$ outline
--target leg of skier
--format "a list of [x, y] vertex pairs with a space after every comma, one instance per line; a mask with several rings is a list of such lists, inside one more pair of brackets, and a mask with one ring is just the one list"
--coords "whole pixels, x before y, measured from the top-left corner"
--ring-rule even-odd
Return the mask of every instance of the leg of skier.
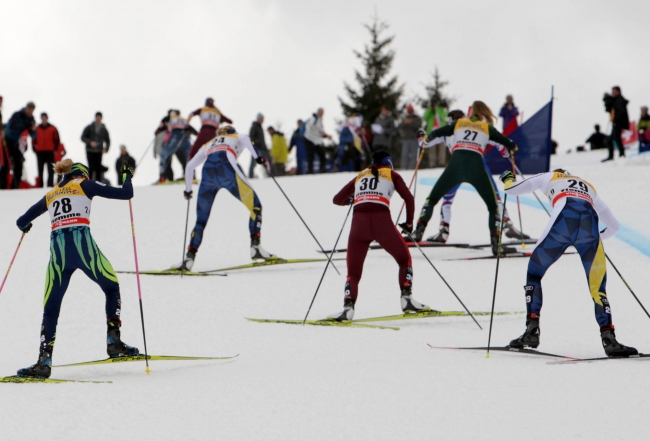
[[486, 205], [489, 213], [488, 218], [488, 222], [492, 247], [493, 254], [496, 255], [500, 252], [515, 252], [515, 248], [501, 246], [501, 250], [499, 250], [500, 219], [498, 215], [497, 192], [490, 175], [483, 167], [480, 173], [469, 174], [468, 178], [468, 182], [474, 186]]
[[456, 186], [449, 192], [443, 196], [443, 200], [440, 211], [440, 228], [437, 234], [427, 239], [427, 241], [441, 243], [446, 243], [448, 239], [451, 219], [451, 209], [460, 185], [460, 184]]
[[203, 168], [202, 178], [198, 193], [197, 202], [197, 207], [196, 211], [197, 215], [196, 223], [191, 234], [190, 243], [184, 261], [173, 268], [180, 270], [191, 271], [194, 263], [196, 254], [201, 244], [203, 233], [209, 219], [211, 209], [215, 198], [221, 187], [212, 179], [207, 178], [212, 170], [208, 167]]

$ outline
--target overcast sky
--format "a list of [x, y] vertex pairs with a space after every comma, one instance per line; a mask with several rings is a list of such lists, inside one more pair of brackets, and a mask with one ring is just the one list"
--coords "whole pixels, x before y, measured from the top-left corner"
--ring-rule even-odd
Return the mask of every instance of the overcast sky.
[[[180, 108], [184, 116], [202, 105], [208, 95], [239, 130], [247, 132], [257, 112], [264, 112], [267, 124], [279, 125], [287, 132], [293, 131], [296, 118], [304, 118], [320, 106], [325, 108], [325, 129], [332, 133], [342, 113], [336, 97], [344, 95], [343, 81], [354, 83], [354, 70], [361, 67], [351, 51], [361, 50], [370, 38], [363, 26], [375, 13], [391, 27], [386, 35], [396, 35], [393, 45], [396, 55], [393, 71], [405, 85], [406, 98], [422, 93], [436, 65], [444, 79], [451, 81], [447, 91], [457, 98], [457, 107], [465, 109], [476, 99], [484, 100], [497, 112], [510, 92], [526, 119], [549, 101], [552, 84], [556, 95], [553, 135], [563, 151], [584, 143], [595, 123], [608, 124], [601, 94], [618, 84], [629, 102], [630, 119], [638, 119], [639, 107], [650, 103], [647, 52], [647, 31], [650, 24], [650, 1], [597, 0], [487, 1], [330, 0], [315, 3], [302, 0], [172, 1], [71, 1], [4, 1], [0, 4], [2, 55], [0, 63], [0, 95], [4, 96], [3, 114], [5, 119], [31, 99], [37, 104], [36, 113], [46, 111], [58, 129], [72, 159], [86, 161], [80, 134], [98, 109], [102, 112], [113, 143], [105, 164], [111, 168], [110, 179], [114, 181], [113, 167], [119, 144], [125, 144], [137, 159], [150, 142], [158, 122], [170, 107]], [[151, 172], [139, 171], [136, 183], [149, 184], [158, 174], [152, 157], [143, 163]], [[36, 167], [28, 157], [30, 180]]]

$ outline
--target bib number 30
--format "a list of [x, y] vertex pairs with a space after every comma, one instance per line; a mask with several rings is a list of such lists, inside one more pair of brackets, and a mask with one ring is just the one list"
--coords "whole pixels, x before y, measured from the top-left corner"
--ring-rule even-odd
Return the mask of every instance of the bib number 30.
[[363, 191], [368, 189], [372, 190], [376, 190], [378, 185], [378, 179], [373, 177], [374, 178], [363, 178], [361, 181], [361, 185], [359, 189]]

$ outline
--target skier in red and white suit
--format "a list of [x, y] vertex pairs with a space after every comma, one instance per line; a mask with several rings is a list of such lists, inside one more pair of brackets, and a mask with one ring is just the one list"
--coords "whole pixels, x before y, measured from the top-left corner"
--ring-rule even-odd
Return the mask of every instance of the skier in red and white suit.
[[399, 266], [399, 284], [401, 291], [401, 307], [406, 314], [431, 309], [411, 299], [413, 273], [411, 265], [411, 257], [408, 247], [393, 223], [389, 208], [390, 200], [395, 191], [405, 200], [407, 211], [407, 221], [400, 226], [404, 232], [411, 233], [414, 213], [414, 198], [400, 175], [393, 170], [392, 159], [388, 153], [380, 150], [373, 154], [373, 164], [368, 168], [360, 172], [357, 177], [348, 183], [333, 199], [334, 204], [343, 206], [353, 204], [353, 216], [347, 251], [347, 262], [348, 274], [345, 287], [344, 310], [337, 314], [330, 316], [329, 319], [340, 321], [352, 320], [354, 315], [354, 306], [358, 293], [358, 285], [362, 275], [363, 267], [370, 243], [375, 240], [395, 259]]

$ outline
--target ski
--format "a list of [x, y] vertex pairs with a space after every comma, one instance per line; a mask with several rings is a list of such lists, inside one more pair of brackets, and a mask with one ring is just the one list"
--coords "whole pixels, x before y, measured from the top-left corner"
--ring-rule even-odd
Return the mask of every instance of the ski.
[[[181, 179], [171, 180], [167, 180], [163, 182], [156, 182], [151, 185], [157, 186], [164, 185], [176, 185], [185, 184], [185, 180], [186, 179], [182, 178]], [[193, 185], [197, 185], [201, 182], [195, 178], [192, 182]]]
[[584, 358], [586, 359], [578, 358], [573, 359], [551, 362], [547, 362], [547, 364], [570, 364], [582, 362], [587, 362], [587, 363], [596, 361], [607, 360], [624, 360], [628, 359], [640, 361], [650, 360], [650, 354], [639, 354], [639, 355], [627, 357], [608, 357]]
[[[375, 317], [353, 320], [352, 323], [358, 323], [373, 322], [386, 321], [403, 320], [423, 318], [438, 317], [469, 316], [466, 311], [443, 311], [431, 310], [429, 311], [424, 311], [416, 313], [407, 313], [396, 315], [379, 317]], [[494, 315], [506, 315], [523, 314], [526, 312], [495, 312]], [[489, 316], [491, 312], [472, 312], [473, 315], [478, 316]]]
[[[317, 262], [325, 262], [329, 259], [322, 258], [314, 259], [284, 259], [276, 258], [278, 259], [273, 259], [236, 266], [224, 268], [208, 271], [203, 272], [211, 275], [216, 272], [228, 271], [260, 267], [273, 265], [284, 264], [302, 263]], [[332, 261], [346, 260], [341, 258], [336, 259], [332, 259]]]
[[[349, 327], [373, 329], [381, 329], [398, 331], [401, 328], [383, 326], [359, 324], [354, 321], [344, 321], [342, 322], [334, 320], [325, 319], [321, 320], [308, 320], [304, 323], [307, 325], [320, 326]], [[283, 320], [269, 319], [247, 318], [247, 320], [262, 323], [275, 323], [299, 325], [303, 325], [303, 320]]]
[[[568, 356], [554, 354], [550, 353], [542, 352], [532, 349], [524, 349], [512, 348], [508, 346], [502, 347], [490, 347], [489, 350], [492, 351], [508, 352], [510, 353], [530, 355], [547, 357], [569, 359], [565, 362], [568, 362], [576, 360], [575, 358]], [[434, 346], [427, 344], [430, 348], [439, 349], [464, 350], [478, 350], [487, 351], [488, 347], [444, 347]]]
[[80, 380], [67, 380], [44, 378], [28, 377], [12, 376], [7, 377], [0, 377], [0, 383], [83, 383], [106, 384], [111, 384], [113, 381], [102, 381]]
[[[214, 272], [210, 271], [200, 272], [196, 272], [188, 271], [173, 269], [169, 269], [165, 270], [160, 270], [140, 271], [139, 274], [144, 275], [172, 275], [195, 276], [219, 276], [226, 277], [228, 274]], [[116, 271], [116, 273], [127, 274], [136, 274], [136, 271]]]
[[[528, 252], [517, 252], [511, 253], [501, 254], [500, 258], [513, 258], [530, 257], [533, 252], [532, 251]], [[491, 259], [495, 259], [498, 257], [494, 255], [488, 255], [490, 256], [468, 257], [447, 259], [443, 259], [449, 261], [470, 260], [478, 260]], [[572, 254], [576, 254], [576, 252], [565, 252], [564, 255]]]
[[[533, 245], [537, 243], [537, 239], [525, 239], [523, 240], [518, 240], [504, 241], [503, 240], [502, 245], [507, 246], [513, 246], [525, 244], [526, 245], [533, 244]], [[477, 245], [471, 245], [467, 248], [473, 248], [471, 249], [480, 248], [487, 248], [491, 247], [491, 244], [479, 244]]]
[[[473, 248], [469, 243], [442, 243], [436, 242], [422, 241], [417, 244], [422, 248]], [[376, 244], [371, 244], [369, 247], [370, 250], [379, 250], [384, 248], [380, 245]], [[342, 253], [347, 252], [347, 248], [334, 249], [334, 253]], [[415, 244], [412, 242], [406, 241], [406, 245], [411, 248], [415, 247]], [[330, 254], [333, 250], [325, 250], [325, 254]], [[317, 250], [318, 252], [323, 253], [323, 251]]]
[[[54, 366], [52, 367], [66, 367], [92, 365], [105, 364], [144, 361], [146, 356], [142, 353], [141, 355], [112, 358], [107, 359], [83, 362], [62, 365]], [[163, 361], [170, 361], [187, 360], [191, 361], [214, 360], [225, 360], [232, 359], [238, 356], [238, 355], [223, 357], [200, 357], [178, 356], [162, 356], [150, 355], [147, 356], [148, 360]]]

